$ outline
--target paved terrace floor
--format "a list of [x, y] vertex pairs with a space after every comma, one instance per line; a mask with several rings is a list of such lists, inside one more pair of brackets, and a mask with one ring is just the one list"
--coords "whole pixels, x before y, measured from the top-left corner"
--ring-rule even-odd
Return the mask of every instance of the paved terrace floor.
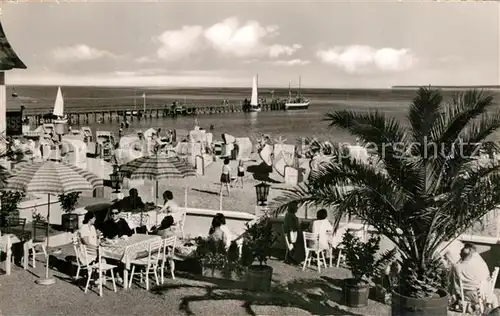
[[[44, 273], [44, 267], [41, 261], [35, 270], [31, 267], [26, 271], [14, 266], [12, 275], [0, 275], [0, 315], [163, 315], [356, 315], [387, 316], [390, 311], [390, 307], [371, 300], [366, 308], [348, 308], [342, 305], [342, 296], [340, 285], [343, 279], [350, 276], [350, 271], [342, 268], [329, 268], [319, 273], [314, 270], [303, 271], [298, 267], [286, 265], [276, 260], [271, 261], [270, 265], [274, 268], [273, 281], [273, 290], [268, 293], [257, 293], [245, 291], [239, 283], [212, 278], [196, 277], [178, 272], [176, 280], [167, 278], [164, 285], [148, 291], [138, 285], [133, 285], [132, 289], [124, 290], [119, 285], [117, 294], [104, 288], [104, 296], [99, 298], [95, 287], [85, 295], [82, 287], [73, 282], [70, 275], [74, 275], [76, 268], [65, 259], [73, 254], [71, 245], [67, 245], [62, 248], [62, 253], [51, 257], [51, 263], [57, 271], [51, 270], [56, 280], [56, 284], [49, 286], [40, 286], [35, 284], [35, 280]], [[451, 311], [448, 315], [460, 315]]]

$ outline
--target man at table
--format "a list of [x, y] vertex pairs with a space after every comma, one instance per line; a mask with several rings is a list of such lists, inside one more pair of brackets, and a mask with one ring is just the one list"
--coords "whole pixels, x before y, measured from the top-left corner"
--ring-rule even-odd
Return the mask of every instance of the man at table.
[[110, 239], [118, 238], [124, 236], [131, 236], [133, 233], [125, 219], [118, 217], [119, 213], [119, 209], [112, 209], [110, 215], [111, 213], [111, 219], [106, 220], [102, 226], [102, 232], [104, 237]]
[[144, 204], [138, 193], [137, 189], [133, 188], [129, 190], [129, 196], [126, 197], [119, 202], [119, 204], [118, 208], [125, 211], [137, 211], [144, 208]]

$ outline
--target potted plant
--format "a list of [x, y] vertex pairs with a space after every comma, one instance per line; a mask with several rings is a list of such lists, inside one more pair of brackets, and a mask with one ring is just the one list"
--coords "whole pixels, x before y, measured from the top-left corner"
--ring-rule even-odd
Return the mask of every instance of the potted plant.
[[340, 110], [324, 115], [330, 126], [344, 130], [360, 141], [354, 149], [360, 153], [360, 149], [373, 159], [371, 164], [359, 154], [356, 158], [351, 153], [352, 146], [334, 146], [333, 155], [334, 159], [317, 170], [312, 171], [307, 183], [286, 191], [276, 202], [276, 215], [284, 212], [289, 203], [316, 205], [333, 208], [334, 218], [339, 219], [348, 212], [370, 225], [387, 238], [398, 248], [400, 271], [397, 285], [393, 290], [391, 302], [393, 315], [423, 315], [446, 316], [449, 300], [445, 280], [449, 272], [443, 267], [439, 251], [468, 229], [476, 221], [497, 208], [500, 203], [500, 160], [491, 158], [499, 147], [492, 135], [500, 129], [500, 111], [493, 100], [493, 96], [477, 90], [462, 91], [445, 100], [441, 91], [430, 87], [418, 88], [410, 105], [404, 123], [377, 110], [366, 113], [349, 110]]
[[[266, 216], [252, 225], [247, 224], [247, 228], [244, 239], [244, 255], [243, 262], [249, 266], [247, 270], [247, 286], [249, 290], [258, 291], [269, 291], [271, 286], [273, 270], [270, 266], [266, 265], [268, 259], [271, 257], [272, 247], [276, 239], [276, 235], [272, 227], [269, 217]], [[252, 264], [256, 261], [258, 261], [258, 265]]]
[[366, 242], [362, 242], [359, 237], [348, 231], [344, 234], [342, 243], [347, 264], [352, 274], [352, 278], [345, 279], [344, 290], [344, 295], [346, 304], [351, 307], [362, 307], [367, 305], [371, 286], [372, 286], [373, 277], [380, 273], [395, 257], [396, 249], [384, 252], [377, 260], [375, 257], [380, 248], [380, 236], [371, 236]]
[[77, 203], [81, 192], [73, 192], [65, 194], [60, 194], [59, 199], [61, 207], [66, 214], [62, 214], [62, 219], [61, 221], [62, 225], [62, 229], [66, 231], [73, 231], [78, 229], [78, 214], [72, 213], [75, 209]]
[[198, 260], [201, 266], [201, 271], [203, 276], [233, 280], [241, 280], [245, 269], [241, 263], [239, 256], [237, 245], [234, 242], [227, 251], [223, 241], [215, 242], [200, 237], [196, 239], [197, 248], [195, 256]]
[[19, 212], [18, 203], [25, 198], [25, 193], [16, 191], [4, 191], [0, 193], [0, 200], [1, 204], [0, 211], [0, 226], [7, 227], [10, 220], [19, 218]]

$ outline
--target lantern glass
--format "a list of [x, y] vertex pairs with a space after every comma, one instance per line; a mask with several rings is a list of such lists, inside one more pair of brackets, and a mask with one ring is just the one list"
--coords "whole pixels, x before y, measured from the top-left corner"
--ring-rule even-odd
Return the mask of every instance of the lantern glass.
[[257, 201], [260, 205], [264, 205], [266, 204], [270, 188], [270, 185], [266, 183], [262, 182], [255, 186], [256, 192]]
[[110, 174], [111, 185], [113, 189], [118, 190], [119, 190], [120, 186], [120, 181], [119, 169], [117, 165], [114, 165], [113, 168], [113, 173]]

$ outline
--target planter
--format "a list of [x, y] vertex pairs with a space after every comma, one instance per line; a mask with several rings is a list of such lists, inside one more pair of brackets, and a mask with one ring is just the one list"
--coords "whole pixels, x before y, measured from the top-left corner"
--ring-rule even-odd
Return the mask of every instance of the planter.
[[344, 283], [344, 287], [343, 289], [345, 300], [346, 305], [350, 307], [363, 307], [368, 305], [368, 300], [370, 292], [370, 285], [366, 282], [362, 281], [361, 283], [353, 279], [346, 279]]
[[66, 213], [68, 214], [62, 214], [61, 219], [62, 227], [63, 231], [74, 231], [78, 229], [78, 214], [70, 213]]
[[269, 266], [265, 265], [259, 266], [261, 265], [253, 265], [248, 267], [247, 276], [247, 289], [251, 291], [258, 291], [265, 292], [270, 290], [271, 286], [272, 276], [273, 272], [273, 268]]
[[398, 292], [393, 291], [392, 296], [392, 309], [391, 316], [428, 316], [447, 316], [448, 302], [448, 294], [444, 291], [438, 291], [439, 297], [425, 298], [417, 298], [407, 297], [397, 293]]

